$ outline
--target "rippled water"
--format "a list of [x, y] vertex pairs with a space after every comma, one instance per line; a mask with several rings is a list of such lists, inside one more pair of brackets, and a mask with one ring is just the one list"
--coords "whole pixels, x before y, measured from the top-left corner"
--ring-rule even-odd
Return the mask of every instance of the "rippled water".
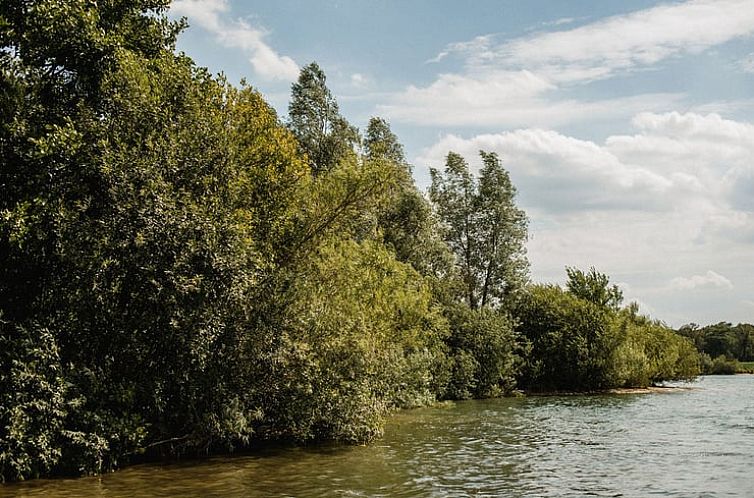
[[0, 487], [0, 496], [81, 496], [104, 497], [139, 496], [449, 496], [601, 496], [754, 497], [754, 376], [743, 375], [732, 377], [705, 377], [687, 390], [670, 390], [666, 393], [521, 398], [462, 402], [449, 407], [407, 411], [395, 415], [387, 426], [385, 437], [370, 446], [282, 449], [252, 455], [165, 466], [137, 466], [100, 478], [54, 481], [36, 481]]

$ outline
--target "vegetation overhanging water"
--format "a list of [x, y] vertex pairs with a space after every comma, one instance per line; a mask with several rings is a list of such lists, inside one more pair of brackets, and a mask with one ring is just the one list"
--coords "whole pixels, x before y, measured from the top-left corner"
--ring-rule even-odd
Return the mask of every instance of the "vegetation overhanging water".
[[[416, 188], [400, 142], [384, 118], [371, 118], [363, 134], [343, 117], [317, 63], [306, 65], [292, 88], [288, 117], [284, 123], [259, 93], [245, 83], [236, 87], [174, 50], [183, 23], [167, 19], [168, 0], [132, 0], [119, 2], [4, 1], [0, 15], [0, 368], [0, 481], [21, 480], [42, 476], [98, 474], [143, 460], [217, 454], [275, 441], [306, 443], [316, 441], [365, 442], [380, 437], [388, 413], [395, 408], [425, 406], [439, 400], [498, 397], [516, 390], [593, 390], [694, 378], [702, 369], [698, 348], [714, 346], [692, 327], [682, 335], [624, 303], [621, 290], [599, 271], [568, 268], [566, 287], [530, 283], [526, 253], [529, 220], [516, 203], [516, 189], [497, 154], [480, 152], [481, 169], [475, 174], [465, 158], [449, 150], [444, 170], [435, 170], [427, 196]], [[752, 328], [739, 327], [742, 339], [752, 337]]]
[[754, 376], [706, 377], [679, 390], [668, 389], [666, 393], [496, 399], [460, 402], [443, 407], [397, 412], [388, 423], [384, 437], [367, 446], [337, 446], [271, 449], [228, 458], [214, 458], [164, 466], [141, 465], [99, 478], [27, 482], [0, 489], [0, 496], [72, 496], [112, 498], [124, 496], [193, 496], [214, 497], [267, 496], [542, 496], [651, 496], [674, 497], [703, 496], [751, 496], [754, 491], [750, 473], [754, 460]]

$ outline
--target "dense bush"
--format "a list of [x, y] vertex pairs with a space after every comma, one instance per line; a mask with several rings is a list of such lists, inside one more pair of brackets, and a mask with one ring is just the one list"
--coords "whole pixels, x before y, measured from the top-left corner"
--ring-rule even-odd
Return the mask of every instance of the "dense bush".
[[502, 313], [485, 308], [473, 310], [463, 305], [447, 307], [446, 312], [450, 326], [450, 335], [446, 340], [448, 347], [448, 353], [451, 363], [451, 374], [445, 396], [454, 399], [461, 399], [499, 396], [511, 392], [515, 386], [515, 377], [519, 359], [516, 354], [517, 342], [511, 320]]
[[531, 343], [531, 350], [522, 380], [523, 385], [531, 389], [544, 390], [587, 390], [611, 387], [614, 383], [612, 355], [619, 342], [617, 331], [613, 326], [613, 318], [609, 312], [595, 304], [577, 297], [556, 286], [533, 286], [520, 302], [516, 315], [520, 322], [519, 331]]
[[15, 479], [48, 473], [58, 465], [61, 456], [62, 430], [67, 412], [67, 388], [64, 378], [57, 345], [52, 334], [48, 330], [15, 326], [0, 320], [0, 428], [0, 477]]
[[[324, 165], [282, 125], [270, 107], [252, 88], [235, 88], [173, 52], [177, 28], [160, 15], [167, 2], [135, 1], [116, 5], [79, 2], [27, 2], [3, 7], [0, 35], [3, 44], [1, 80], [0, 173], [0, 311], [3, 315], [0, 426], [2, 480], [55, 473], [92, 473], [119, 466], [137, 455], [170, 455], [233, 449], [264, 439], [365, 441], [378, 434], [387, 409], [431, 403], [447, 384], [446, 324], [426, 282], [436, 265], [415, 262], [426, 239], [407, 236], [413, 230], [427, 235], [432, 219], [427, 212], [401, 229], [407, 206], [390, 212], [390, 237], [396, 241], [392, 251], [381, 243], [382, 235], [362, 216], [394, 198], [397, 174], [406, 166], [382, 157], [359, 157], [337, 136], [326, 137], [340, 152]], [[402, 198], [410, 198], [413, 186], [402, 181]], [[408, 262], [396, 261], [396, 253], [422, 268], [423, 276]], [[317, 168], [317, 176], [310, 175], [309, 161]], [[371, 149], [381, 148], [377, 135]]]
[[590, 390], [623, 387], [639, 387], [669, 380], [690, 380], [700, 373], [700, 359], [691, 342], [662, 324], [637, 315], [632, 307], [621, 309], [614, 304], [600, 304], [579, 297], [556, 286], [538, 286], [532, 287], [519, 304], [517, 311], [520, 333], [530, 342], [531, 350], [521, 377], [521, 385], [529, 389], [542, 390]]
[[713, 360], [707, 365], [708, 369], [704, 371], [705, 374], [714, 375], [731, 375], [736, 374], [739, 370], [739, 364], [737, 360], [725, 357], [724, 355], [720, 355]]
[[690, 380], [699, 375], [701, 368], [701, 359], [690, 342], [662, 324], [634, 314], [624, 309], [619, 315], [616, 322], [621, 341], [615, 352], [615, 385], [628, 387], [643, 386], [670, 380]]
[[269, 371], [258, 372], [268, 380], [259, 390], [259, 405], [265, 407], [261, 429], [267, 435], [297, 439], [334, 439], [365, 442], [380, 433], [383, 417], [389, 408], [425, 405], [434, 400], [435, 365], [443, 360], [440, 344], [447, 326], [441, 315], [434, 308], [427, 288], [413, 268], [397, 261], [384, 247], [371, 241], [340, 240], [321, 246], [316, 258], [310, 259], [306, 269], [296, 280], [290, 293], [291, 302], [276, 339], [280, 344], [273, 361], [268, 364]]

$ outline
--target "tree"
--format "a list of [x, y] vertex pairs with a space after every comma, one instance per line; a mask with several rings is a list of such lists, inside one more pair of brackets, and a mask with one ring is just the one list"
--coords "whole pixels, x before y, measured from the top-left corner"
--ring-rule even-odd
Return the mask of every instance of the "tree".
[[403, 166], [410, 175], [410, 166], [406, 161], [402, 144], [399, 142], [398, 138], [392, 131], [388, 122], [382, 118], [376, 117], [372, 117], [368, 124], [364, 140], [364, 147], [366, 157], [371, 160], [385, 160]]
[[[146, 451], [179, 453], [247, 443], [259, 419], [257, 406], [248, 405], [256, 380], [242, 375], [243, 352], [254, 350], [257, 357], [270, 351], [258, 345], [271, 342], [253, 319], [264, 300], [266, 284], [277, 271], [279, 246], [296, 226], [292, 210], [310, 171], [298, 155], [298, 143], [259, 94], [248, 88], [237, 89], [194, 65], [189, 58], [173, 53], [177, 26], [165, 18], [166, 1], [88, 2], [5, 2], [0, 13], [0, 114], [0, 313], [5, 322], [0, 329], [0, 385], [20, 387], [2, 399], [0, 439], [13, 442], [3, 446], [0, 479], [28, 477], [38, 472], [97, 472], [122, 464], [129, 456]], [[39, 436], [45, 438], [45, 445], [27, 444]], [[43, 394], [50, 402], [39, 405], [35, 397]], [[5, 423], [10, 416], [25, 423]]]
[[325, 74], [315, 61], [301, 69], [298, 81], [292, 85], [291, 99], [289, 105], [289, 127], [298, 140], [302, 151], [307, 155], [312, 171], [315, 176], [331, 170], [346, 156], [354, 153], [354, 148], [359, 140], [358, 131], [340, 115], [338, 105], [327, 86]]
[[730, 358], [736, 357], [735, 351], [736, 349], [736, 338], [733, 332], [732, 324], [728, 322], [721, 322], [716, 324], [710, 325], [704, 328], [705, 344], [705, 352], [713, 358], [723, 355]]
[[373, 117], [369, 121], [364, 140], [364, 156], [365, 162], [390, 171], [395, 181], [382, 203], [375, 206], [375, 223], [382, 236], [383, 243], [394, 252], [398, 260], [410, 264], [424, 276], [439, 277], [447, 276], [452, 266], [452, 254], [440, 236], [438, 222], [428, 201], [416, 187], [411, 174], [411, 167], [405, 159], [402, 145], [390, 128], [388, 122], [381, 118]]
[[699, 356], [690, 340], [679, 335], [662, 323], [637, 315], [633, 307], [615, 309], [580, 297], [556, 285], [533, 285], [516, 304], [515, 315], [519, 323], [518, 330], [529, 343], [530, 349], [520, 381], [525, 388], [547, 390], [588, 390], [621, 387], [641, 387], [668, 380], [690, 380], [699, 374]]
[[736, 338], [737, 348], [737, 358], [741, 361], [752, 361], [754, 358], [754, 325], [740, 323], [732, 329]]
[[532, 346], [521, 383], [530, 389], [553, 390], [585, 390], [611, 387], [611, 355], [617, 344], [618, 336], [612, 327], [612, 322], [607, 311], [592, 303], [578, 298], [557, 286], [549, 285], [536, 285], [531, 287], [517, 304], [516, 316], [519, 321], [519, 330]]
[[527, 282], [528, 266], [524, 246], [527, 236], [527, 219], [525, 213], [515, 205], [516, 190], [496, 154], [481, 151], [483, 166], [478, 180], [470, 173], [466, 161], [458, 154], [450, 152], [447, 157], [445, 171], [441, 172], [431, 168], [432, 184], [430, 190], [430, 198], [444, 226], [444, 239], [455, 254], [464, 289], [464, 301], [473, 309], [501, 303], [518, 293]]
[[462, 303], [446, 306], [445, 312], [451, 332], [446, 339], [450, 364], [450, 377], [445, 397], [453, 399], [461, 399], [485, 397], [494, 397], [510, 393], [515, 386], [515, 377], [520, 358], [517, 354], [517, 337], [513, 330], [512, 320], [505, 314], [487, 307], [474, 310]]
[[583, 299], [599, 306], [617, 310], [623, 301], [623, 293], [617, 285], [609, 285], [609, 277], [605, 274], [597, 272], [594, 267], [591, 267], [588, 273], [573, 267], [566, 267], [566, 273], [568, 278], [566, 287], [569, 292], [578, 298]]

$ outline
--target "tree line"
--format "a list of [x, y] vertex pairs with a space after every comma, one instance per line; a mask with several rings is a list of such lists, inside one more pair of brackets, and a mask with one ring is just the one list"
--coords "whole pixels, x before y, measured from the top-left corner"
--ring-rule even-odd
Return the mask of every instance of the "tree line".
[[186, 22], [167, 19], [168, 0], [30, 0], [0, 4], [0, 480], [98, 473], [147, 458], [229, 451], [268, 441], [368, 441], [379, 436], [385, 416], [393, 409], [428, 405], [438, 400], [498, 396], [518, 390], [594, 390], [695, 377], [700, 359], [691, 341], [623, 304], [620, 290], [598, 271], [567, 268], [568, 286], [530, 284], [525, 249], [528, 217], [515, 203], [516, 190], [496, 153], [481, 152], [482, 169], [475, 176], [464, 157], [449, 151], [444, 169], [434, 171], [427, 196], [416, 188], [401, 144], [384, 119], [373, 117], [362, 133], [342, 116], [318, 64], [306, 65], [292, 88], [288, 117], [283, 121], [252, 86], [231, 84], [175, 50], [176, 39]]
[[746, 323], [740, 323], [734, 326], [726, 321], [702, 327], [696, 324], [692, 323], [680, 327], [677, 332], [681, 335], [691, 340], [701, 355], [703, 373], [716, 374], [733, 374], [746, 369], [741, 367], [740, 362], [754, 362], [754, 325]]

